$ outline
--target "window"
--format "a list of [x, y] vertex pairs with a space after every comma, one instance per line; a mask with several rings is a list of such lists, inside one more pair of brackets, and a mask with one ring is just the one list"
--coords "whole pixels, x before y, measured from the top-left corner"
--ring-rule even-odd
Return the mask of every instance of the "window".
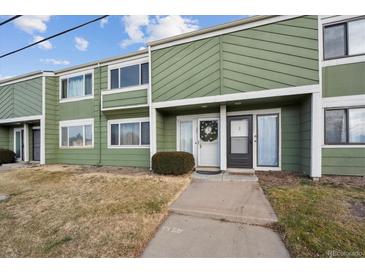
[[365, 108], [349, 108], [347, 109], [330, 109], [325, 111], [325, 144], [365, 144]]
[[128, 87], [133, 86], [144, 85], [149, 83], [149, 67], [148, 63], [142, 63], [144, 64], [139, 64], [128, 66], [123, 67], [110, 70], [110, 89], [115, 89]]
[[109, 147], [142, 147], [149, 146], [150, 142], [150, 138], [149, 125], [148, 118], [144, 118], [140, 119], [135, 119], [119, 120], [109, 121]]
[[86, 96], [91, 96], [93, 92], [92, 84], [92, 73], [86, 73], [88, 74], [79, 75], [67, 78], [65, 78], [61, 79], [61, 99], [78, 98]]
[[257, 115], [257, 166], [270, 166], [275, 167], [279, 166], [279, 152], [278, 154], [279, 148], [279, 118], [278, 114], [264, 114], [262, 115]]
[[93, 119], [90, 119], [82, 121], [79, 120], [63, 121], [60, 122], [60, 147], [65, 148], [84, 148], [93, 147]]
[[365, 19], [360, 19], [329, 26], [324, 27], [324, 59], [329, 59], [342, 57], [361, 54], [365, 54]]

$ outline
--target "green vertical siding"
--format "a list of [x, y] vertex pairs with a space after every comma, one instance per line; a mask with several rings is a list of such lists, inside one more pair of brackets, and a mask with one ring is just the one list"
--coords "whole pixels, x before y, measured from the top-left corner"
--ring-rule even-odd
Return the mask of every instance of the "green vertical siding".
[[4, 119], [11, 118], [27, 116], [40, 115], [42, 114], [42, 77], [36, 78], [11, 84], [10, 85], [0, 86], [0, 119]]
[[291, 106], [286, 106], [281, 109], [281, 137], [282, 137], [281, 141], [282, 157], [281, 156], [282, 169], [286, 171], [295, 171], [297, 172], [302, 171], [302, 162], [301, 158], [302, 150], [301, 152], [302, 145], [301, 138], [300, 109], [300, 105], [289, 105]]
[[9, 127], [5, 126], [0, 126], [0, 148], [7, 149], [9, 149]]
[[152, 52], [152, 98], [154, 102], [234, 93], [305, 85], [318, 84], [318, 64], [317, 17], [305, 16], [298, 18], [214, 37], [195, 41], [158, 50]]
[[358, 95], [365, 94], [365, 62], [357, 63], [326, 67], [322, 69], [323, 73], [323, 85], [323, 97], [343, 96], [352, 95]]
[[354, 175], [365, 176], [365, 148], [322, 148], [322, 174], [343, 175]]
[[310, 174], [311, 162], [311, 99], [309, 96], [301, 105], [300, 113], [300, 117], [301, 131], [300, 130], [301, 137], [301, 141], [302, 149], [301, 154], [302, 160], [301, 162], [302, 166], [302, 170], [304, 174], [308, 175]]

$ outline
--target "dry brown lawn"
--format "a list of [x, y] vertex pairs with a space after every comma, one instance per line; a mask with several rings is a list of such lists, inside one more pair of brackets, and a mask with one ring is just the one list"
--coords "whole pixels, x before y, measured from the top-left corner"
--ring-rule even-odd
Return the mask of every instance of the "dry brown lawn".
[[10, 195], [10, 200], [0, 202], [0, 257], [133, 257], [138, 256], [148, 242], [163, 219], [167, 214], [168, 206], [176, 197], [190, 182], [190, 176], [156, 176], [142, 170], [113, 168], [107, 168], [51, 165], [42, 167], [24, 168], [0, 173], [0, 193]]

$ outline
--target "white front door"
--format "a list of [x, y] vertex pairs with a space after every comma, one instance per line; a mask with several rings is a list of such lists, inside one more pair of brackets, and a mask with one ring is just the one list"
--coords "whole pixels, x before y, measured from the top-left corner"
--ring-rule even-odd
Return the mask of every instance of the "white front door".
[[198, 166], [207, 167], [218, 167], [220, 164], [219, 150], [220, 152], [219, 143], [219, 118], [206, 118], [204, 119], [199, 119], [198, 122]]

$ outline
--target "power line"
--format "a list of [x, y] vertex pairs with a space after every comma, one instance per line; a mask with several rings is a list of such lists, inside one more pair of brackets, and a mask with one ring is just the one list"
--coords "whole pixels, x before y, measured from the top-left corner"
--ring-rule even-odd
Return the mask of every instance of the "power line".
[[0, 22], [0, 26], [12, 21], [22, 16], [23, 15], [18, 15], [14, 16], [2, 22]]
[[7, 53], [0, 56], [0, 59], [10, 55], [26, 49], [38, 44], [56, 37], [64, 34], [82, 27], [97, 21], [102, 19], [108, 16], [109, 15], [105, 15], [103, 16], [102, 16], [87, 22], [74, 27], [61, 32], [48, 37], [33, 43], [18, 49]]

